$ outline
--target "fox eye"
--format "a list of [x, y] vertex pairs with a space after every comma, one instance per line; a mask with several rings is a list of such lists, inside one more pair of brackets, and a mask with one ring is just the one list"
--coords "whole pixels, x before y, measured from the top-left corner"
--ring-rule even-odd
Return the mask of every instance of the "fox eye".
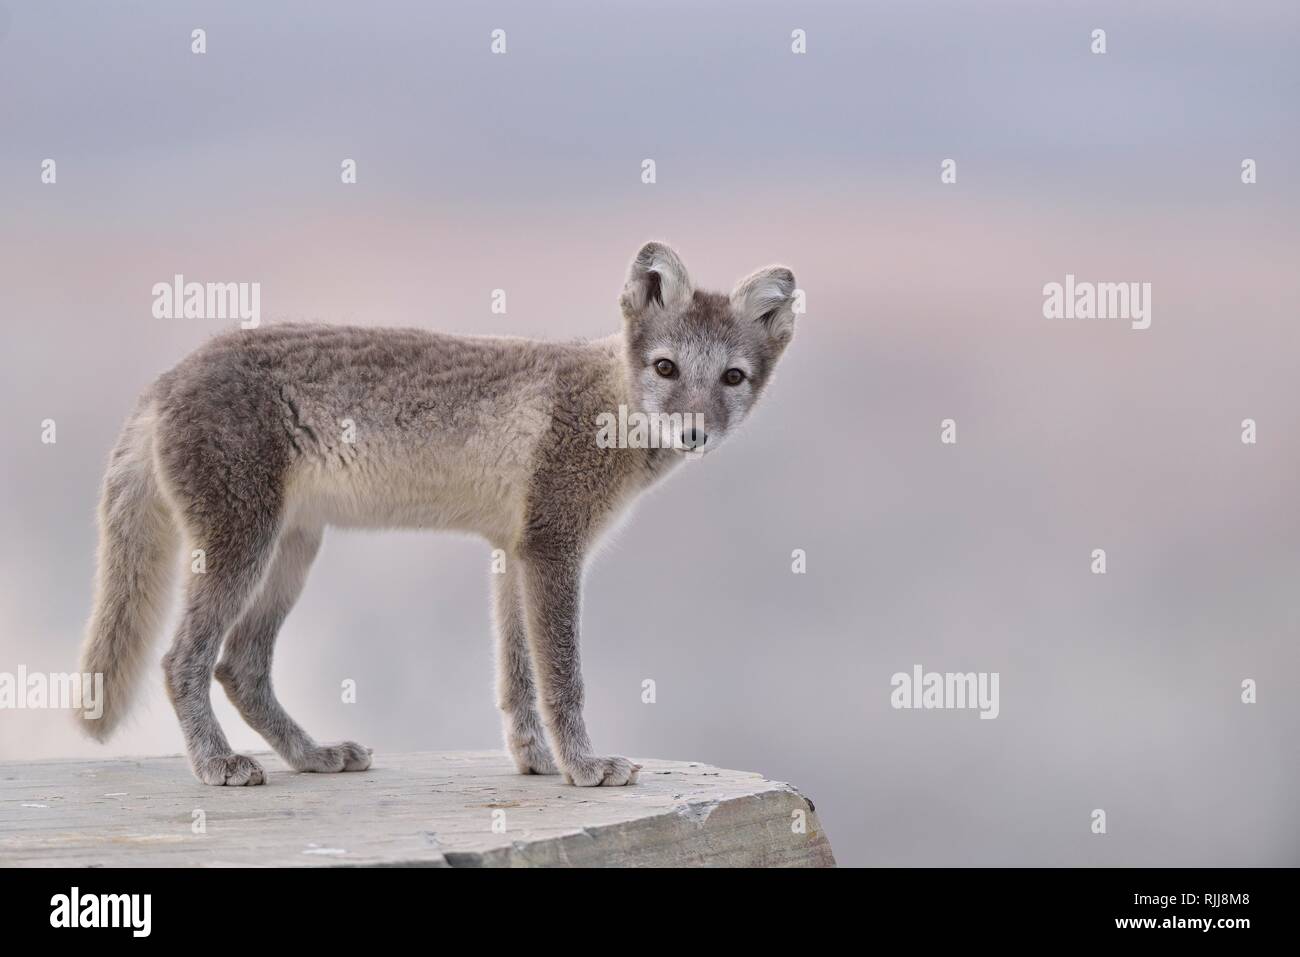
[[735, 368], [727, 369], [723, 376], [723, 381], [726, 385], [733, 386], [739, 385], [746, 378], [745, 374], [742, 370]]
[[660, 376], [667, 378], [673, 377], [677, 371], [676, 365], [670, 359], [660, 359], [653, 365]]

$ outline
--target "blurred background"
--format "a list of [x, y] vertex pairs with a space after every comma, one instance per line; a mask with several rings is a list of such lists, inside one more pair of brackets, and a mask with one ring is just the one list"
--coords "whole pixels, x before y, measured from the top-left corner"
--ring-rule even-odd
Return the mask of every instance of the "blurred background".
[[[773, 387], [739, 439], [651, 494], [587, 577], [583, 647], [588, 721], [599, 750], [753, 770], [797, 785], [812, 797], [843, 865], [1297, 865], [1300, 713], [1297, 339], [1299, 13], [1293, 2], [576, 3], [166, 3], [0, 3], [0, 405], [10, 426], [0, 474], [0, 671], [72, 671], [90, 603], [98, 484], [115, 435], [141, 388], [231, 321], [152, 318], [152, 284], [171, 280], [261, 282], [262, 321], [307, 320], [558, 338], [613, 333], [626, 262], [651, 237], [674, 243], [700, 287], [725, 289], [760, 264], [792, 266], [808, 303]], [[333, 532], [280, 639], [274, 679], [286, 708], [318, 739], [356, 738], [377, 751], [496, 748], [486, 544], [445, 535]], [[180, 752], [181, 734], [153, 668], [129, 726], [105, 748], [80, 739], [59, 711], [0, 711], [0, 757], [9, 759]], [[890, 676], [918, 664], [927, 670], [999, 672], [1000, 716], [890, 708]], [[1152, 326], [1043, 319], [1043, 286], [1065, 278], [1152, 283]], [[214, 687], [219, 716], [236, 749], [264, 748]], [[957, 420], [957, 445], [939, 443], [942, 419]], [[491, 30], [506, 30], [507, 55], [489, 53]], [[1092, 549], [1107, 550], [1108, 574], [1091, 574]], [[1106, 809], [1108, 834], [1090, 833], [1092, 809]], [[1258, 444], [1241, 443], [1242, 419], [1258, 421]], [[1240, 702], [1243, 679], [1258, 681], [1258, 704]], [[494, 288], [507, 290], [507, 315], [489, 311]], [[57, 160], [57, 185], [40, 182], [43, 159]], [[191, 54], [192, 29], [207, 30], [207, 53]], [[1258, 183], [1241, 184], [1242, 159], [1258, 163]], [[357, 161], [357, 184], [339, 182], [344, 159]], [[940, 183], [941, 161], [956, 160], [957, 183]], [[791, 574], [792, 550], [806, 550], [807, 574]], [[807, 54], [791, 53], [793, 29], [807, 31]], [[57, 444], [39, 441], [45, 418], [57, 421]], [[641, 183], [642, 160], [656, 160], [657, 183]], [[357, 681], [357, 703], [340, 703], [345, 678]], [[1089, 52], [1096, 28], [1106, 30], [1107, 54]], [[656, 681], [657, 703], [641, 703], [644, 679]], [[664, 615], [676, 595], [691, 614]]]

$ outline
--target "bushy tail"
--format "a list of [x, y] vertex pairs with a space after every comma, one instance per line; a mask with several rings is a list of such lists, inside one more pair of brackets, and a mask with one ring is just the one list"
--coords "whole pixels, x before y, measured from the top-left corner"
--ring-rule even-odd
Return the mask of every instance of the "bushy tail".
[[99, 513], [100, 534], [95, 602], [82, 649], [81, 672], [103, 675], [103, 707], [100, 719], [78, 719], [86, 733], [97, 740], [106, 741], [125, 715], [152, 642], [166, 613], [176, 557], [177, 529], [170, 507], [162, 496], [155, 475], [153, 453], [155, 410], [146, 404], [129, 419], [112, 454], [103, 484]]

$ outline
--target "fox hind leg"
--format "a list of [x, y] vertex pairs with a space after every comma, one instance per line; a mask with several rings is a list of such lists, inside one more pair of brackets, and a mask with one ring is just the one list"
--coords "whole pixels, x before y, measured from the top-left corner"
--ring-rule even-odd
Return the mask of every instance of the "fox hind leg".
[[204, 783], [215, 785], [255, 785], [265, 783], [264, 769], [250, 757], [234, 754], [213, 712], [209, 694], [214, 668], [223, 637], [249, 604], [268, 566], [275, 542], [274, 526], [271, 522], [229, 521], [217, 532], [194, 536], [194, 544], [205, 551], [205, 571], [190, 576], [182, 620], [171, 648], [163, 659], [165, 686], [179, 720], [195, 775]]
[[271, 672], [274, 644], [283, 621], [297, 601], [322, 540], [322, 528], [289, 527], [281, 534], [269, 569], [259, 593], [227, 635], [216, 676], [244, 720], [263, 737], [289, 766], [301, 772], [327, 773], [366, 770], [371, 764], [371, 750], [353, 742], [321, 746], [284, 711], [273, 690]]

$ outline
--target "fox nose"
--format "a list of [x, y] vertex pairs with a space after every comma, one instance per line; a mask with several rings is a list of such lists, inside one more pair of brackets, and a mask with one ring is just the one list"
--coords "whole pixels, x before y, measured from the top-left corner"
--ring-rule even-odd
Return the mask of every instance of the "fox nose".
[[696, 449], [705, 445], [707, 441], [708, 437], [704, 430], [695, 427], [691, 427], [684, 430], [682, 438], [684, 446], [689, 449]]

